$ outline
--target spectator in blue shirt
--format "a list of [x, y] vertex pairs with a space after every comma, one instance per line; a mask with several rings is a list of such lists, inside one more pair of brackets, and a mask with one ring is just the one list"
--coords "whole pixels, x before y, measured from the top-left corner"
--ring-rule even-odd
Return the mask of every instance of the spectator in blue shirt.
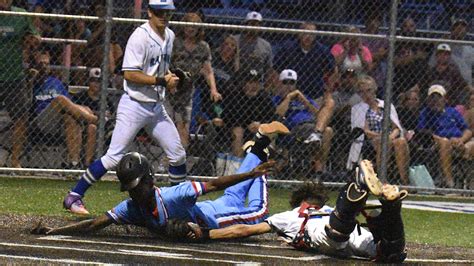
[[36, 67], [29, 70], [34, 76], [32, 83], [34, 100], [33, 107], [34, 117], [33, 122], [38, 129], [44, 134], [54, 136], [65, 136], [69, 155], [69, 162], [71, 166], [78, 166], [80, 159], [79, 157], [81, 144], [76, 140], [74, 123], [83, 121], [89, 124], [93, 124], [97, 123], [97, 116], [89, 109], [77, 104], [74, 104], [71, 100], [68, 91], [62, 82], [50, 72], [49, 68], [50, 60], [50, 54], [46, 51], [40, 51], [35, 55]]
[[[330, 52], [329, 48], [317, 41], [314, 34], [303, 33], [297, 36], [299, 37], [289, 46], [284, 48], [275, 58], [275, 63], [277, 71], [281, 71], [286, 68], [292, 69], [298, 73], [299, 79], [299, 88], [303, 93], [313, 99], [317, 99], [323, 95], [325, 90], [325, 78], [329, 77], [333, 72], [335, 65], [335, 60]], [[305, 30], [317, 30], [316, 25], [306, 22], [301, 24], [300, 29]]]
[[452, 173], [452, 154], [454, 149], [464, 153], [465, 148], [464, 144], [472, 138], [472, 133], [469, 129], [467, 124], [460, 113], [456, 109], [447, 106], [446, 91], [444, 87], [436, 84], [431, 86], [428, 91], [428, 95], [427, 106], [421, 112], [417, 128], [421, 131], [427, 131], [433, 134], [434, 141], [439, 151], [441, 167], [444, 175], [444, 186], [451, 188], [455, 185]]
[[315, 156], [314, 170], [319, 171], [323, 171], [328, 157], [331, 144], [331, 140], [333, 136], [333, 130], [327, 126], [333, 113], [334, 107], [334, 100], [329, 96], [324, 98], [324, 103], [322, 107], [318, 106], [315, 101], [300, 91], [297, 87], [297, 83], [298, 77], [296, 72], [291, 69], [285, 69], [280, 74], [279, 79], [281, 82], [280, 89], [276, 96], [271, 99], [276, 107], [276, 114], [283, 119], [286, 126], [291, 130], [293, 138], [308, 145], [313, 145], [321, 150]]

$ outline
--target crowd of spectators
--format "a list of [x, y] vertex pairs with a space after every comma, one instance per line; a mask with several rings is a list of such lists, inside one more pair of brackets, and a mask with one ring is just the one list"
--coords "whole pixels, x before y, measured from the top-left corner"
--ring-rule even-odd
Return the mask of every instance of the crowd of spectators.
[[[374, 150], [376, 163], [380, 165], [383, 106], [387, 68], [388, 39], [361, 38], [358, 33], [381, 34], [382, 16], [373, 15], [366, 18], [364, 27], [349, 26], [340, 29], [354, 35], [330, 42], [310, 33], [296, 34], [279, 41], [258, 31], [243, 31], [239, 33], [213, 35], [200, 28], [188, 26], [174, 28], [177, 37], [174, 44], [173, 65], [191, 73], [194, 86], [167, 97], [167, 111], [175, 122], [184, 146], [189, 147], [193, 122], [211, 127], [218, 137], [212, 138], [216, 147], [230, 147], [229, 152], [237, 158], [243, 157], [242, 145], [256, 132], [260, 124], [276, 119], [283, 121], [292, 132], [283, 146], [288, 150], [309, 146], [312, 172], [330, 171], [329, 165], [338, 165], [343, 159], [348, 161], [347, 167], [360, 158], [360, 153], [368, 147]], [[20, 54], [15, 62], [8, 65], [2, 60], [1, 73], [10, 73], [1, 79], [3, 95], [16, 86], [24, 87], [25, 102], [32, 101], [34, 107], [29, 120], [24, 107], [21, 111], [18, 104], [8, 110], [16, 122], [14, 129], [16, 138], [12, 151], [12, 166], [21, 167], [19, 158], [26, 139], [27, 127], [34, 126], [43, 134], [64, 137], [68, 152], [68, 166], [73, 168], [89, 164], [93, 158], [96, 141], [100, 72], [103, 57], [104, 23], [75, 20], [63, 23], [37, 18], [31, 21], [23, 17], [7, 17], [12, 19], [4, 23], [23, 26], [15, 31], [16, 39], [0, 47]], [[454, 149], [466, 160], [474, 159], [474, 140], [471, 133], [474, 126], [472, 74], [474, 47], [467, 45], [397, 41], [395, 49], [390, 141], [389, 149], [393, 149], [397, 175], [401, 184], [409, 184], [408, 171], [414, 141], [419, 133], [428, 134], [439, 151], [442, 186], [454, 187], [452, 168]], [[52, 1], [42, 0], [26, 6], [30, 11], [105, 16], [104, 1]], [[87, 66], [88, 72], [72, 72], [67, 80], [47, 66], [64, 64], [64, 44], [39, 43], [39, 36], [85, 40], [88, 44], [70, 43], [70, 66]], [[120, 77], [121, 58], [128, 33], [114, 27], [108, 66], [114, 78]], [[457, 20], [452, 23], [449, 39], [465, 40], [469, 25], [465, 20]], [[413, 17], [407, 17], [401, 22], [399, 34], [411, 37], [421, 37]], [[242, 20], [246, 26], [262, 26], [265, 22], [261, 13], [252, 10]], [[188, 12], [180, 18], [186, 22], [206, 22], [202, 13]], [[89, 88], [72, 96], [67, 85], [85, 85]], [[299, 28], [305, 30], [318, 30], [313, 22], [302, 22]], [[11, 6], [11, 1], [3, 0], [2, 10], [20, 10]], [[359, 127], [363, 133], [357, 141], [349, 132]], [[85, 160], [80, 159], [83, 135], [85, 135]]]

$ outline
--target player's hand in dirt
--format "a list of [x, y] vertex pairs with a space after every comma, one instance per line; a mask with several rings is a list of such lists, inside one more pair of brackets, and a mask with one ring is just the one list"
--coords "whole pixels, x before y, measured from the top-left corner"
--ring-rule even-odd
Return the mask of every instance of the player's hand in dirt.
[[196, 224], [191, 222], [188, 222], [187, 224], [190, 231], [188, 233], [186, 237], [190, 240], [196, 241], [199, 240], [203, 239], [204, 235], [202, 230], [199, 225]]

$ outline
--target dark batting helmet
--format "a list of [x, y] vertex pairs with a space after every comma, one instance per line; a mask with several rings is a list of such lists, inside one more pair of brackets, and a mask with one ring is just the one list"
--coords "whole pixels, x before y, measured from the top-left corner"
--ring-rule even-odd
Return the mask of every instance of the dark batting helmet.
[[143, 155], [137, 152], [132, 152], [126, 154], [120, 161], [117, 167], [116, 173], [119, 180], [121, 184], [120, 191], [128, 191], [134, 188], [138, 185], [142, 178], [148, 176], [153, 178], [153, 171], [152, 167], [147, 158]]

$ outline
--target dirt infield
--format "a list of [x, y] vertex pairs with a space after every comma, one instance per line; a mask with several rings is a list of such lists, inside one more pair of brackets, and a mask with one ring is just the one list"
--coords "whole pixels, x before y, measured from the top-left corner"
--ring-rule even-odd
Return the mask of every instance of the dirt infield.
[[[239, 241], [234, 241], [199, 243], [173, 243], [153, 238], [146, 231], [139, 229], [113, 226], [93, 235], [71, 236], [39, 236], [29, 234], [29, 229], [40, 220], [39, 218], [23, 215], [0, 215], [0, 264], [11, 263], [26, 263], [39, 262], [51, 264], [64, 264], [69, 263], [78, 264], [117, 263], [173, 264], [271, 264], [288, 265], [297, 263], [301, 265], [339, 263], [368, 263], [364, 260], [349, 261], [345, 260], [339, 260], [315, 253], [307, 253], [295, 250], [281, 243], [275, 236], [271, 235], [253, 237]], [[408, 262], [445, 262], [474, 263], [474, 249], [458, 248], [447, 248], [431, 246], [408, 244], [409, 254]], [[67, 223], [64, 218], [44, 217], [41, 219], [48, 225], [63, 225]]]

